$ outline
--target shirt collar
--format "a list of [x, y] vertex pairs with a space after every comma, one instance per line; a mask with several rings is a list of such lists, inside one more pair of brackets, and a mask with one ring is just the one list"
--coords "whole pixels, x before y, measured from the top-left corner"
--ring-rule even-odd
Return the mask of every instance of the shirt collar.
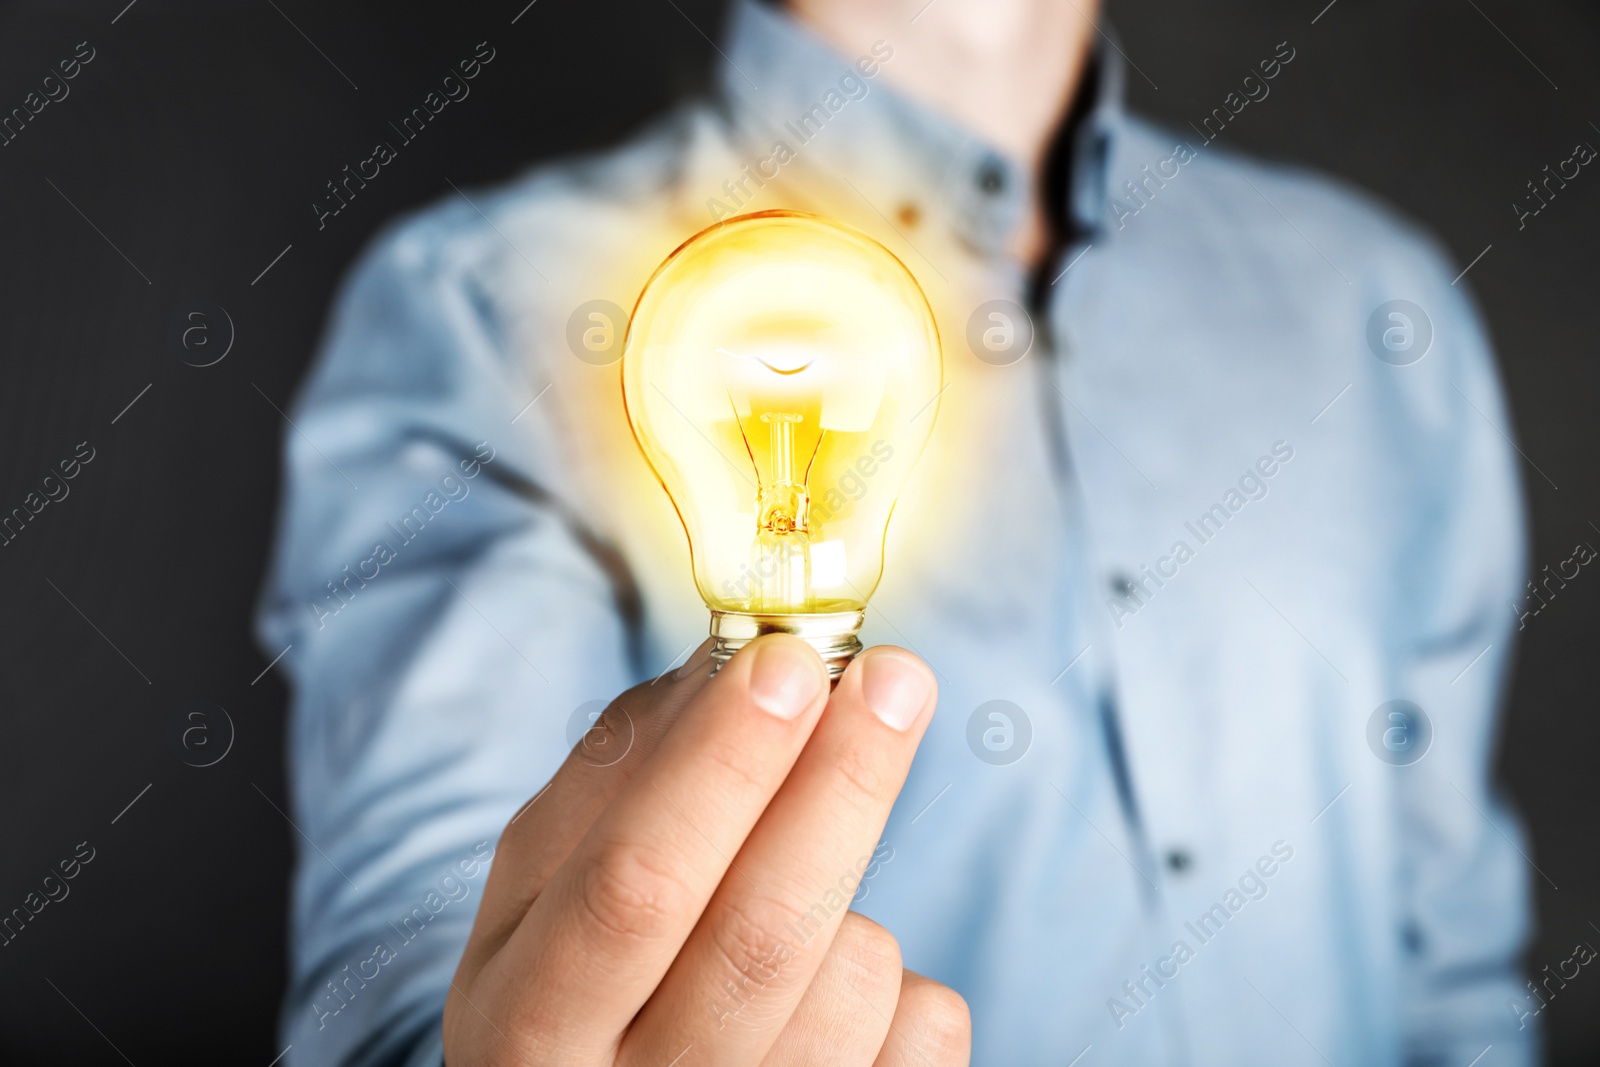
[[[1005, 248], [1036, 178], [983, 138], [885, 84], [880, 68], [893, 63], [894, 41], [881, 41], [878, 56], [845, 57], [776, 6], [754, 0], [734, 0], [717, 71], [720, 95], [736, 133], [754, 152], [765, 153], [781, 140], [812, 171], [845, 181], [885, 219], [908, 206], [942, 213], [958, 237], [982, 253], [996, 255]], [[1080, 233], [1096, 233], [1101, 226], [1110, 152], [1122, 117], [1124, 66], [1114, 46], [1096, 49], [1083, 90], [1092, 102], [1066, 134], [1072, 151], [1061, 189], [1052, 191]], [[806, 115], [820, 115], [824, 122], [800, 123]]]

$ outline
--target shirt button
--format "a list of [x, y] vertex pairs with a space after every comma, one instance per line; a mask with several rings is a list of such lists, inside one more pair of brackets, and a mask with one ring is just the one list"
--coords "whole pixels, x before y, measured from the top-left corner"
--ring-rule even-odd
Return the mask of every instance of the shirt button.
[[913, 202], [905, 202], [898, 208], [897, 215], [899, 221], [908, 228], [915, 228], [921, 219], [921, 209]]
[[1119, 572], [1110, 576], [1110, 584], [1112, 591], [1125, 598], [1132, 597], [1138, 588], [1133, 581], [1127, 574]]
[[1172, 848], [1167, 851], [1164, 857], [1165, 866], [1172, 874], [1182, 874], [1192, 866], [1193, 862], [1191, 854], [1183, 848]]
[[991, 160], [984, 163], [980, 168], [977, 175], [977, 184], [984, 193], [991, 195], [995, 195], [1001, 192], [1006, 184], [1006, 175], [1003, 165], [997, 161]]

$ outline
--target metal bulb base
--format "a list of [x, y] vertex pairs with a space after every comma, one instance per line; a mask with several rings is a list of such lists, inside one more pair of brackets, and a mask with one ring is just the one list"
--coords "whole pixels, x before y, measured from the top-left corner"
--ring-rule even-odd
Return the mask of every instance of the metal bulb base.
[[816, 650], [827, 668], [831, 679], [837, 679], [863, 647], [858, 636], [865, 614], [864, 609], [820, 614], [762, 614], [722, 611], [713, 609], [711, 613], [710, 634], [714, 642], [710, 653], [714, 661], [713, 674], [740, 649], [762, 635], [776, 633], [788, 634], [804, 640]]

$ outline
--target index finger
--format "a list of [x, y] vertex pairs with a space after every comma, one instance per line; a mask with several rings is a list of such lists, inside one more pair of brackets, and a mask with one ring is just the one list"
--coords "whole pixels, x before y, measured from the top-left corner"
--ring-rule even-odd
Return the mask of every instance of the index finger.
[[516, 812], [502, 832], [495, 858], [459, 972], [470, 976], [509, 939], [527, 911], [594, 822], [654, 752], [692, 698], [706, 682], [711, 641], [704, 642], [679, 671], [640, 684], [616, 697], [583, 735], [553, 777]]
[[564, 1059], [606, 1054], [649, 997], [680, 950], [745, 839], [793, 765], [821, 714], [829, 689], [827, 673], [815, 651], [796, 638], [772, 634], [741, 649], [693, 699], [659, 749], [600, 816], [527, 913], [505, 947], [484, 969], [506, 968], [503, 996], [534, 990], [538, 994], [500, 1007], [524, 1035], [554, 1036]]
[[746, 878], [724, 878], [691, 938], [627, 1035], [622, 1062], [645, 1065], [691, 1044], [701, 1065], [731, 1065], [761, 1062], [808, 990], [869, 864], [937, 700], [932, 670], [910, 652], [881, 645], [862, 652], [844, 671], [806, 748], [735, 859]]

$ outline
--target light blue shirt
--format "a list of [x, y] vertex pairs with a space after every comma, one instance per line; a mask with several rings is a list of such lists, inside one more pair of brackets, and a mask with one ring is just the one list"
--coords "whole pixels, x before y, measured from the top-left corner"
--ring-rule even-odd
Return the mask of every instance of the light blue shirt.
[[1167, 131], [1123, 112], [1115, 51], [1101, 54], [1058, 200], [1077, 235], [1042, 272], [1031, 348], [1024, 348], [1030, 276], [1006, 251], [1032, 178], [993, 148], [889, 87], [901, 42], [841, 57], [775, 9], [738, 4], [722, 48], [719, 87], [611, 153], [540, 167], [501, 189], [457, 195], [388, 229], [348, 279], [287, 439], [282, 528], [260, 615], [261, 648], [292, 676], [291, 801], [301, 847], [292, 896], [292, 982], [282, 1017], [290, 1064], [438, 1063], [440, 1014], [501, 827], [556, 769], [589, 710], [680, 657], [707, 632], [681, 528], [627, 429], [615, 351], [574, 346], [598, 300], [629, 308], [650, 272], [680, 242], [725, 214], [785, 207], [821, 212], [874, 234], [907, 263], [937, 308], [947, 381], [931, 443], [894, 513], [886, 571], [863, 636], [915, 649], [937, 672], [941, 702], [856, 905], [899, 937], [907, 966], [957, 988], [972, 1005], [976, 1064], [1388, 1065], [1532, 1063], [1536, 1020], [1516, 960], [1530, 933], [1527, 846], [1490, 782], [1497, 705], [1510, 658], [1525, 546], [1516, 457], [1484, 330], [1444, 251], [1380, 203], [1323, 177], [1234, 155], [1226, 131]]

